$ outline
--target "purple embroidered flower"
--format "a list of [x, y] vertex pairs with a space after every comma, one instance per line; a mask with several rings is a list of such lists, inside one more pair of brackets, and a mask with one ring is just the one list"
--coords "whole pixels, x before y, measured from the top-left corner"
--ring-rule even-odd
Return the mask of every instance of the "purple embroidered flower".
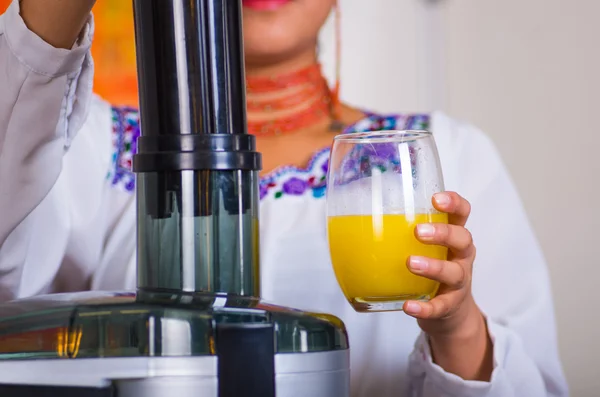
[[302, 195], [306, 191], [309, 186], [307, 182], [299, 178], [293, 177], [283, 184], [283, 190], [286, 194], [295, 195]]
[[122, 180], [123, 176], [123, 171], [119, 170], [121, 169], [117, 167], [115, 167], [114, 174], [111, 183], [114, 185], [116, 185]]
[[260, 183], [259, 188], [260, 199], [262, 200], [263, 198], [267, 196], [268, 192], [268, 187], [266, 184]]
[[350, 172], [356, 169], [357, 163], [357, 162], [354, 158], [351, 158], [344, 160], [343, 165], [342, 172], [345, 173]]
[[[350, 154], [351, 156], [360, 158], [369, 157], [375, 155], [375, 149], [373, 145], [367, 144], [368, 145], [363, 144], [359, 144], [355, 146]], [[381, 145], [376, 145], [379, 146]]]
[[379, 160], [391, 161], [398, 157], [398, 151], [397, 146], [393, 143], [376, 143], [378, 144], [366, 145], [360, 145], [357, 149], [359, 155], [363, 158], [367, 157], [372, 158]]
[[398, 155], [398, 149], [396, 145], [392, 143], [387, 143], [389, 144], [383, 144], [377, 145], [376, 150], [376, 156], [379, 158], [390, 161], [397, 159]]
[[325, 174], [328, 172], [329, 165], [329, 161], [327, 161], [322, 164], [321, 169]]
[[141, 128], [139, 124], [138, 125], [134, 127], [132, 134], [131, 150], [134, 155], [137, 154], [138, 148], [138, 139], [140, 138], [141, 134]]
[[135, 176], [132, 174], [130, 177], [129, 181], [127, 181], [125, 185], [125, 189], [129, 192], [133, 192], [135, 189]]

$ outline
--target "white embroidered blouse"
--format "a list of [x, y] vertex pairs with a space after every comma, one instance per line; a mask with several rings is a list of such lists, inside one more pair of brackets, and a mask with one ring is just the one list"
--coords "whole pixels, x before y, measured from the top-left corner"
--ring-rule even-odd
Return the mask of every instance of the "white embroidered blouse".
[[[356, 397], [391, 396], [520, 397], [567, 396], [568, 392], [558, 356], [552, 297], [545, 261], [511, 179], [491, 141], [472, 126], [452, 120], [440, 112], [431, 115], [391, 116], [369, 115], [346, 132], [386, 128], [425, 127], [432, 129], [439, 148], [447, 190], [455, 190], [470, 200], [473, 210], [468, 227], [473, 233], [478, 250], [472, 291], [487, 319], [494, 346], [494, 372], [490, 382], [465, 381], [433, 364], [427, 341], [414, 320], [402, 313], [356, 314], [346, 301], [336, 282], [329, 259], [325, 227], [324, 175], [329, 150], [318, 151], [306, 169], [285, 166], [261, 180], [261, 262], [263, 298], [281, 305], [334, 314], [346, 322], [351, 344], [352, 395]], [[134, 179], [129, 167], [139, 131], [137, 113], [132, 109], [116, 109], [92, 95], [93, 65], [89, 50], [93, 34], [91, 18], [77, 45], [71, 51], [54, 49], [28, 30], [19, 15], [19, 1], [14, 1], [0, 23], [0, 301], [41, 294], [90, 289], [118, 290], [135, 288], [135, 238]]]

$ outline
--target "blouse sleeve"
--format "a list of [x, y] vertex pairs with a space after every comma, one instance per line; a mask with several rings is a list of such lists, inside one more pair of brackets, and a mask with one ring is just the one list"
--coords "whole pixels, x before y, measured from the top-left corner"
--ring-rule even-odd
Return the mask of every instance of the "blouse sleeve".
[[457, 178], [456, 189], [472, 203], [472, 214], [467, 226], [473, 234], [478, 251], [474, 267], [473, 294], [486, 318], [493, 345], [494, 369], [490, 382], [466, 381], [445, 371], [433, 362], [427, 339], [423, 334], [419, 337], [410, 359], [410, 370], [413, 396], [426, 397], [442, 396], [471, 397], [526, 397], [568, 396], [568, 389], [559, 359], [553, 302], [546, 262], [530, 225], [514, 184], [491, 141], [474, 128], [455, 125], [450, 126], [456, 139], [452, 145]]
[[[89, 52], [93, 30], [91, 17], [77, 43], [71, 50], [57, 49], [46, 43], [27, 28], [19, 13], [19, 1], [15, 0], [0, 18], [0, 215], [0, 301], [17, 297], [29, 245], [37, 224], [44, 221], [53, 210], [40, 205], [52, 189], [61, 172], [63, 155], [67, 150], [75, 134], [82, 126], [88, 111], [92, 90], [93, 66]], [[61, 249], [59, 243], [56, 247], [48, 247], [46, 259], [59, 263], [63, 259], [53, 252]], [[54, 235], [55, 241], [65, 241], [68, 237]]]

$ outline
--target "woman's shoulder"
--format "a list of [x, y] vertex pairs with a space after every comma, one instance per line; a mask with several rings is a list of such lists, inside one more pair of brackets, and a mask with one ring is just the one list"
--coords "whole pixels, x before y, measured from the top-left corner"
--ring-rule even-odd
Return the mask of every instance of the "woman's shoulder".
[[438, 144], [451, 145], [454, 149], [472, 146], [477, 146], [494, 147], [492, 140], [480, 129], [471, 123], [454, 118], [442, 111], [435, 111], [429, 116], [430, 120], [430, 128], [434, 135]]
[[454, 119], [441, 112], [437, 112], [432, 115], [432, 128], [436, 141], [444, 177], [445, 186], [447, 190], [456, 191], [473, 203], [477, 202], [485, 192], [494, 191], [499, 195], [504, 194], [502, 190], [508, 191], [513, 189], [512, 177], [500, 153], [490, 136], [477, 127], [470, 123]]
[[459, 178], [480, 181], [499, 172], [505, 172], [505, 167], [500, 155], [492, 139], [479, 128], [470, 123], [453, 118], [442, 112], [434, 112], [431, 116], [431, 129], [435, 137], [443, 169], [448, 170], [448, 174], [458, 174]]

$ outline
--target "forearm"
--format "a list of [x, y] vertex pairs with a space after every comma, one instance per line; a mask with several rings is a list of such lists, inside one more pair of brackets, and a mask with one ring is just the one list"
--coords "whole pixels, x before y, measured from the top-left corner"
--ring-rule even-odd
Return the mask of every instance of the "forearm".
[[21, 15], [28, 28], [49, 44], [57, 48], [71, 49], [82, 29], [96, 0], [20, 0], [21, 8]]
[[484, 318], [474, 302], [473, 302], [468, 313], [462, 321], [461, 332], [454, 334], [430, 336], [429, 340], [433, 361], [447, 372], [452, 373], [465, 380], [489, 381], [493, 370], [493, 347]]

